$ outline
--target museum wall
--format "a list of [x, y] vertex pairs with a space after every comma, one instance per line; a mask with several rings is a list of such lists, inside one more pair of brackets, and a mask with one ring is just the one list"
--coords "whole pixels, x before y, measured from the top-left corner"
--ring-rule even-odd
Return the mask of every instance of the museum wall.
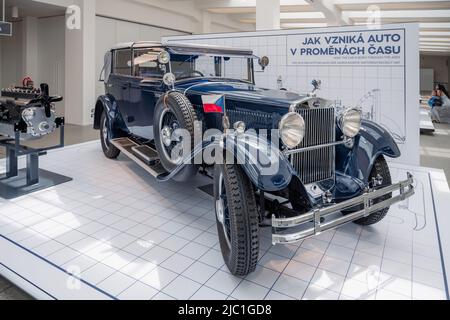
[[[65, 20], [64, 16], [55, 17], [40, 19], [38, 21], [39, 32], [38, 33], [38, 76], [36, 81], [49, 83], [50, 88], [50, 93], [64, 96], [65, 90], [65, 32], [64, 28]], [[64, 101], [58, 104], [57, 113], [62, 116], [64, 115]]]
[[2, 42], [2, 71], [1, 75], [2, 79], [2, 86], [9, 86], [10, 84], [19, 83], [23, 76], [23, 64], [22, 60], [23, 44], [22, 21], [13, 23], [13, 37], [3, 37]]
[[[38, 82], [42, 80], [49, 82], [52, 91], [65, 96], [65, 100], [59, 109], [65, 114], [67, 123], [82, 125], [92, 124], [91, 111], [98, 95], [103, 92], [103, 84], [98, 82], [98, 78], [103, 62], [103, 56], [106, 50], [117, 42], [141, 40], [160, 40], [161, 36], [191, 33], [247, 31], [251, 26], [238, 23], [223, 15], [205, 14], [190, 1], [137, 0], [133, 1], [115, 0], [34, 0], [34, 1], [63, 7], [74, 4], [82, 7], [81, 30], [69, 30], [62, 26], [63, 18], [30, 20], [27, 34], [22, 22], [14, 23], [14, 37], [2, 39], [1, 53], [0, 82], [4, 87], [13, 83], [18, 84], [25, 74], [29, 74]], [[36, 38], [34, 30], [31, 26], [37, 24], [39, 30]], [[33, 49], [24, 47], [27, 42], [37, 48]], [[54, 41], [46, 41], [46, 36]], [[108, 18], [114, 22], [105, 22]], [[23, 38], [26, 33], [28, 38]]]
[[[55, 94], [64, 95], [64, 88], [65, 74], [64, 70], [65, 56], [65, 31], [64, 27], [65, 21], [64, 15], [59, 17], [42, 18], [37, 20], [37, 26], [36, 41], [25, 41], [23, 21], [13, 22], [13, 37], [2, 37], [2, 42], [0, 58], [1, 63], [1, 86], [5, 87], [13, 84], [20, 85], [22, 80], [25, 75], [32, 75], [36, 85], [46, 81], [50, 86], [51, 94]], [[33, 74], [29, 74], [29, 70], [26, 70], [25, 61], [25, 51], [35, 64]], [[64, 116], [64, 103], [59, 103], [58, 113]]]
[[450, 75], [449, 71], [450, 63], [450, 56], [432, 55], [421, 55], [420, 64], [421, 62], [421, 68], [430, 69], [434, 69], [434, 81], [444, 83], [450, 83]]

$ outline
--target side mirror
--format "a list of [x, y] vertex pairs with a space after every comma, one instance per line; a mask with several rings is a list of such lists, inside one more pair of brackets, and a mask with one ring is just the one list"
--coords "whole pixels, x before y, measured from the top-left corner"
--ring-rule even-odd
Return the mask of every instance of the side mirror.
[[262, 69], [264, 71], [267, 66], [269, 65], [270, 61], [268, 57], [266, 56], [262, 56], [264, 57], [259, 58], [258, 62]]

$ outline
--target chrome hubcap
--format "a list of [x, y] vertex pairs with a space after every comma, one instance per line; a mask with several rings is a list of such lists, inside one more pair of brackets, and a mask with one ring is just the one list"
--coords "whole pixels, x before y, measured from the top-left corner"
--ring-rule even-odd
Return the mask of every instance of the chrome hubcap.
[[216, 209], [217, 217], [218, 221], [222, 224], [224, 224], [224, 201], [221, 199], [216, 201]]
[[172, 164], [177, 165], [182, 161], [183, 151], [183, 146], [182, 139], [177, 136], [177, 129], [181, 128], [176, 116], [170, 109], [166, 109], [161, 116], [159, 128], [160, 132], [160, 141], [163, 147], [163, 151], [166, 159], [172, 163]]
[[172, 143], [172, 131], [170, 127], [168, 126], [164, 126], [164, 127], [161, 131], [161, 135], [163, 143], [166, 147], [169, 147]]

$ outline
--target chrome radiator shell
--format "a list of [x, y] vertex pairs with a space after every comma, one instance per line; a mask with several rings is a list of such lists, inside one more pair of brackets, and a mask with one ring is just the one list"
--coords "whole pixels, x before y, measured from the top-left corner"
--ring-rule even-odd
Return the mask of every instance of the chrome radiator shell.
[[[297, 107], [296, 112], [302, 115], [305, 121], [306, 127], [305, 137], [302, 143], [296, 148], [291, 151], [290, 159], [294, 168], [298, 173], [303, 184], [309, 184], [335, 178], [335, 145], [328, 145], [336, 142], [336, 112], [334, 108], [330, 107], [309, 108], [307, 107]], [[236, 109], [227, 111], [231, 123], [238, 121], [244, 121], [249, 129], [268, 129], [277, 127], [279, 119], [274, 118], [272, 114], [257, 111]], [[297, 150], [322, 145], [327, 145], [316, 149], [297, 152], [294, 151]]]
[[[335, 170], [335, 146], [332, 145], [323, 147], [318, 149], [301, 152], [291, 155], [291, 161], [293, 166], [298, 173], [303, 184], [309, 184], [334, 178]], [[303, 116], [306, 126], [305, 139], [296, 149], [300, 149], [333, 143], [336, 141], [336, 131], [335, 108], [300, 108], [295, 111]]]

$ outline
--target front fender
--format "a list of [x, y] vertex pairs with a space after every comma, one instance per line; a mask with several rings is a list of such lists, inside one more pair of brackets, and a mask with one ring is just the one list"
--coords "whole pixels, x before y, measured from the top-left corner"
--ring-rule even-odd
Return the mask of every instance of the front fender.
[[280, 191], [288, 187], [291, 182], [292, 178], [296, 173], [291, 164], [284, 154], [280, 152], [279, 147], [273, 144], [265, 138], [261, 138], [256, 135], [248, 134], [238, 136], [228, 136], [226, 142], [226, 150], [235, 156], [237, 162], [243, 169], [254, 185], [259, 189], [265, 192], [273, 192]]
[[189, 156], [187, 156], [177, 168], [170, 173], [162, 175], [158, 177], [158, 181], [167, 181], [177, 176], [185, 166], [190, 165], [194, 159], [208, 149], [218, 150], [219, 154], [225, 154], [227, 159], [220, 158], [222, 163], [218, 163], [216, 158], [216, 164], [224, 164], [236, 163], [241, 166], [246, 174], [254, 185], [259, 189], [265, 192], [274, 192], [284, 190], [289, 186], [294, 175], [296, 175], [295, 171], [286, 157], [282, 154], [278, 148], [265, 138], [261, 138], [254, 134], [245, 134], [237, 135], [233, 133], [229, 133], [224, 136], [220, 135], [214, 135], [195, 147]]
[[109, 137], [113, 139], [125, 136], [124, 135], [128, 130], [120, 114], [116, 100], [112, 96], [107, 94], [108, 95], [103, 95], [98, 98], [95, 108], [94, 119], [94, 129], [100, 129], [100, 125], [101, 115], [105, 109], [108, 119], [108, 123]]
[[345, 174], [359, 179], [365, 183], [369, 182], [370, 173], [371, 173], [375, 162], [378, 157], [382, 155], [392, 158], [397, 158], [401, 156], [401, 153], [396, 142], [391, 135], [388, 130], [377, 124], [371, 121], [364, 120], [362, 124], [361, 132], [355, 139], [354, 147], [350, 150], [344, 146], [339, 146], [337, 149], [337, 156], [336, 169]]

